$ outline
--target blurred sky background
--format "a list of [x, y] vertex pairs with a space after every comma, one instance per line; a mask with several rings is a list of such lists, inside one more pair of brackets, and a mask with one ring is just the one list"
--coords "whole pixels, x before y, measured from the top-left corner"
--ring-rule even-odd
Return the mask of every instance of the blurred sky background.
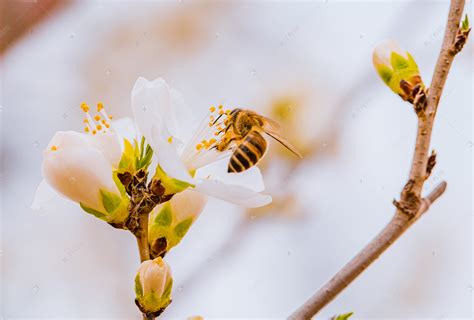
[[[6, 319], [31, 318], [82, 318], [139, 319], [139, 314], [134, 303], [133, 281], [139, 260], [134, 237], [84, 213], [76, 204], [67, 201], [55, 202], [38, 212], [29, 208], [41, 176], [42, 151], [57, 130], [82, 130], [81, 102], [95, 103], [101, 100], [115, 118], [131, 115], [130, 92], [137, 77], [163, 77], [180, 92], [199, 117], [213, 104], [254, 109], [269, 115], [286, 111], [282, 118], [288, 137], [307, 154], [301, 163], [274, 147], [262, 169], [269, 192], [275, 195], [275, 204], [265, 210], [247, 211], [213, 199], [180, 244], [166, 256], [174, 275], [173, 302], [161, 316], [165, 319], [183, 319], [194, 314], [210, 318], [285, 318], [322, 285], [387, 223], [395, 211], [391, 200], [399, 195], [409, 173], [416, 128], [416, 117], [410, 106], [388, 90], [373, 71], [371, 56], [374, 45], [387, 38], [396, 39], [417, 60], [425, 82], [429, 83], [442, 40], [449, 2], [418, 1], [408, 2], [327, 1], [323, 2], [180, 2], [82, 1], [63, 3], [54, 9], [51, 1], [21, 2], [25, 7], [4, 20], [0, 34], [5, 42], [32, 15], [40, 13], [43, 21], [25, 28], [23, 36], [2, 46], [0, 75], [2, 225], [1, 250], [1, 315]], [[472, 147], [473, 38], [453, 63], [439, 108], [431, 146], [438, 151], [438, 164], [424, 189], [428, 191], [443, 179], [448, 181], [448, 190], [423, 218], [320, 314], [321, 318], [352, 310], [358, 318], [470, 318], [473, 293], [472, 264]], [[2, 0], [3, 10], [20, 2]], [[465, 11], [472, 12], [470, 0]]]

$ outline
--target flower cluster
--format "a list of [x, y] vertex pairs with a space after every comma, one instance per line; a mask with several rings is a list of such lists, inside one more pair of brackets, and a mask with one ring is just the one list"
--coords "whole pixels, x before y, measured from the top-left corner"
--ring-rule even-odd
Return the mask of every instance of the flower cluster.
[[85, 103], [80, 104], [84, 114], [84, 132], [60, 131], [54, 135], [43, 154], [42, 172], [45, 180], [40, 183], [32, 207], [37, 210], [58, 194], [79, 204], [84, 211], [118, 228], [127, 229], [136, 235], [141, 231], [137, 222], [142, 215], [149, 217], [146, 232], [151, 260], [144, 261], [140, 267], [135, 281], [136, 303], [144, 314], [160, 313], [170, 302], [172, 280], [169, 267], [162, 259], [166, 253], [180, 242], [204, 208], [209, 196], [245, 207], [261, 207], [271, 202], [271, 197], [262, 193], [265, 187], [259, 170], [256, 166], [238, 174], [229, 174], [226, 169], [230, 154], [229, 150], [219, 151], [214, 147], [221, 141], [228, 138], [224, 131], [230, 111], [222, 106], [209, 108], [209, 114], [200, 122], [195, 120], [178, 92], [172, 88], [162, 79], [150, 81], [140, 77], [133, 87], [131, 97], [133, 120], [127, 118], [115, 120], [106, 111], [102, 103], [98, 103], [94, 110]]

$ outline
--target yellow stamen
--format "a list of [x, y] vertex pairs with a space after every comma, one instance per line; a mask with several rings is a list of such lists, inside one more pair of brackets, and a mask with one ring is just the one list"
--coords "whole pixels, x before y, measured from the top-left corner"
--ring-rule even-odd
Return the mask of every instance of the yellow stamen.
[[209, 141], [209, 142], [211, 145], [217, 142], [217, 140], [213, 138], [212, 137]]
[[105, 126], [107, 128], [111, 127], [110, 126], [110, 125], [106, 123]]
[[58, 147], [54, 145], [51, 147], [52, 152], [53, 151], [57, 151], [58, 149]]
[[94, 115], [94, 120], [97, 121], [98, 121], [102, 118], [98, 115], [96, 115], [95, 117]]
[[89, 110], [89, 106], [84, 102], [82, 103], [81, 104], [81, 109], [85, 112], [87, 113]]
[[98, 132], [95, 130], [93, 130], [92, 133], [94, 135]]
[[220, 115], [224, 114], [224, 112], [221, 108], [218, 112], [219, 116]]
[[213, 135], [218, 136], [219, 134], [219, 132], [217, 131], [213, 133], [215, 134]]
[[173, 140], [173, 137], [171, 136], [169, 136], [167, 140], [169, 144], [170, 143], [171, 144]]
[[223, 109], [223, 106], [221, 105], [218, 106], [219, 109]]
[[203, 145], [200, 143], [196, 145], [196, 148], [198, 151], [202, 149]]
[[100, 112], [104, 107], [102, 102], [99, 102], [97, 105], [97, 111]]
[[112, 115], [109, 115], [108, 118], [111, 119], [112, 119]]
[[209, 109], [210, 112], [213, 112], [217, 109], [213, 106], [211, 106]]
[[99, 123], [96, 127], [99, 132], [102, 128], [102, 125], [100, 124]]
[[104, 119], [101, 120], [102, 124], [106, 125], [104, 124], [106, 124], [106, 120]]
[[213, 126], [213, 122], [209, 122], [209, 127], [212, 127]]
[[84, 130], [87, 134], [90, 130], [89, 127], [85, 127]]
[[232, 110], [228, 109], [224, 112], [228, 115], [229, 115], [231, 111]]

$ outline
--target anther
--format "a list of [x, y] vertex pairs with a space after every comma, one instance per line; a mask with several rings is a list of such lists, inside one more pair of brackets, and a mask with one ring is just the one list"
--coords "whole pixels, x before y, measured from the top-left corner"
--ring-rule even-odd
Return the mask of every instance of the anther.
[[102, 118], [98, 115], [95, 115], [94, 118], [95, 121], [98, 121]]
[[85, 127], [84, 130], [86, 133], [90, 132], [90, 131], [89, 127]]
[[171, 136], [169, 136], [167, 140], [169, 144], [170, 143], [171, 144], [173, 140], [173, 137]]
[[99, 102], [97, 105], [97, 111], [100, 112], [104, 107], [102, 102]]
[[217, 109], [213, 106], [211, 106], [209, 109], [210, 112], [213, 112]]
[[81, 104], [81, 109], [85, 112], [87, 113], [89, 110], [89, 106], [84, 102], [82, 103]]
[[53, 151], [57, 151], [58, 149], [58, 147], [54, 145], [51, 147], [52, 152]]
[[96, 128], [99, 132], [102, 128], [102, 125], [100, 124], [99, 123], [96, 127]]

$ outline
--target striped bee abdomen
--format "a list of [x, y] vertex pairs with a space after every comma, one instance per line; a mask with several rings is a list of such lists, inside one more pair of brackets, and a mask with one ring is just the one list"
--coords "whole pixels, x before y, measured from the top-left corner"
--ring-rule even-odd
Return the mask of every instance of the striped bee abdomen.
[[255, 130], [251, 130], [240, 143], [233, 153], [230, 159], [228, 166], [228, 173], [236, 173], [244, 171], [250, 168], [256, 164], [262, 158], [265, 153], [267, 146], [267, 142], [259, 132]]

